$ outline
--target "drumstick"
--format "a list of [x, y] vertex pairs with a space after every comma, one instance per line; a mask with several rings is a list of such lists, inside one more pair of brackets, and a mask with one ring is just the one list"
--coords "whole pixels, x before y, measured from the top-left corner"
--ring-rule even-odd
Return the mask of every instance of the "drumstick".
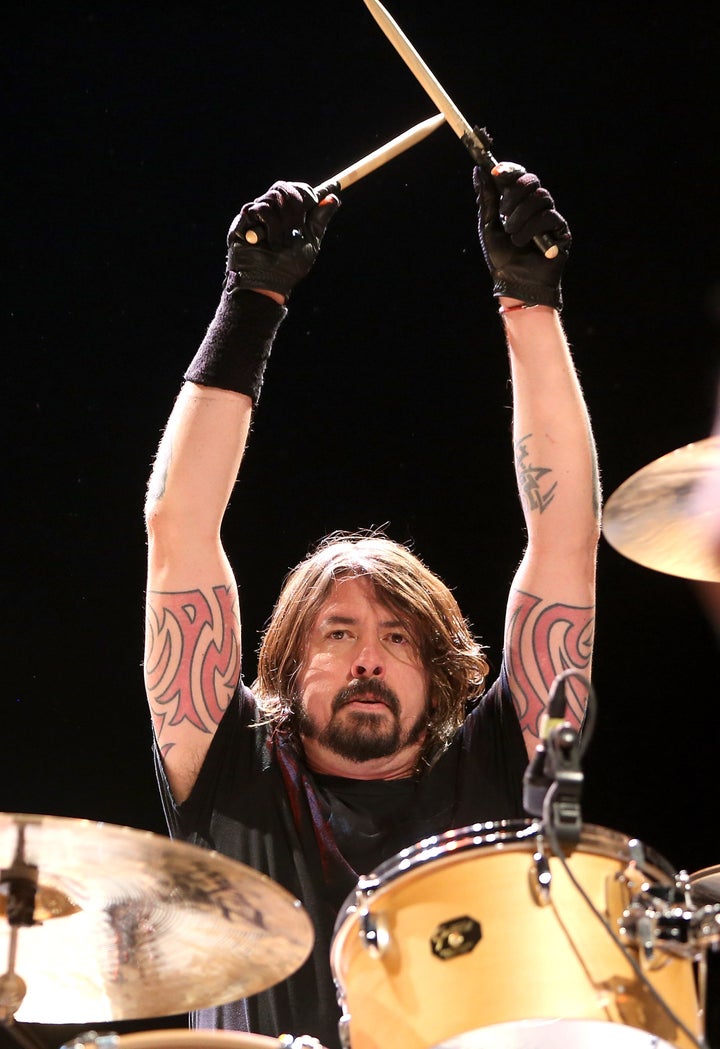
[[[315, 192], [320, 200], [332, 193], [336, 193], [346, 188], [372, 172], [429, 135], [445, 121], [445, 116], [440, 113], [419, 123], [314, 188]], [[258, 243], [262, 235], [259, 230], [251, 228], [244, 233], [245, 239], [250, 244]]]

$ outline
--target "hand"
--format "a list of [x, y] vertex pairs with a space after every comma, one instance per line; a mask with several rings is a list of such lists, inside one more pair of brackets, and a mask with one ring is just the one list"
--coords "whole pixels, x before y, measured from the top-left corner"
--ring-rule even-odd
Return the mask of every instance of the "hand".
[[[327, 226], [340, 206], [340, 200], [331, 194], [320, 203], [314, 190], [304, 182], [275, 182], [266, 193], [244, 206], [231, 225], [228, 235], [228, 271], [234, 274], [233, 287], [238, 288], [274, 291], [287, 298], [294, 287], [310, 270], [316, 258]], [[257, 243], [248, 243], [244, 234], [252, 228], [259, 236]]]
[[[559, 309], [562, 305], [560, 282], [564, 265], [569, 253], [571, 237], [566, 221], [556, 210], [552, 197], [540, 184], [539, 179], [519, 165], [501, 162], [490, 173], [476, 166], [473, 179], [478, 207], [478, 232], [483, 252], [494, 283], [493, 295], [511, 297], [530, 304], [548, 305]], [[556, 259], [546, 259], [533, 242], [533, 236], [550, 232], [560, 248]]]

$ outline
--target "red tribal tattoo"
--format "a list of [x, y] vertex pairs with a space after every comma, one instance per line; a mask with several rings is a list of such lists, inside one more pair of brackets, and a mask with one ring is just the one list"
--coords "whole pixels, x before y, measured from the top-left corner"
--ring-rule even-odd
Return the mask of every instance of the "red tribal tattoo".
[[179, 593], [153, 593], [149, 594], [147, 610], [148, 620], [145, 672], [158, 740], [163, 727], [175, 726], [186, 720], [203, 732], [211, 731], [220, 721], [237, 682], [239, 672], [240, 652], [237, 638], [238, 624], [235, 591], [228, 586], [217, 586], [207, 593], [197, 590]]

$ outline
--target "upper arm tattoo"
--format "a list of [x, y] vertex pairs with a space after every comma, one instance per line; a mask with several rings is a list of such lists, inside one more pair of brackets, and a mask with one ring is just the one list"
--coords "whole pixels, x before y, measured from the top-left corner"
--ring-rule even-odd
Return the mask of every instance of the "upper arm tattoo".
[[527, 443], [533, 434], [529, 433], [515, 442], [516, 454], [515, 463], [520, 497], [524, 507], [528, 511], [538, 510], [541, 514], [553, 500], [557, 486], [557, 480], [551, 483], [543, 478], [552, 473], [552, 468], [533, 465]]
[[[551, 685], [557, 675], [570, 667], [583, 671], [589, 671], [592, 654], [594, 615], [594, 607], [580, 607], [559, 603], [545, 604], [536, 596], [514, 589], [512, 593], [505, 650], [505, 658], [515, 704], [520, 722], [534, 734], [538, 736], [540, 718], [545, 710]], [[580, 682], [571, 677], [567, 683], [568, 718], [578, 725], [582, 722], [585, 696]]]
[[157, 739], [163, 745], [161, 733], [186, 721], [202, 732], [212, 732], [221, 719], [236, 686], [240, 670], [239, 627], [235, 589], [221, 584], [208, 592], [197, 590], [179, 593], [149, 592], [147, 606], [147, 634], [145, 668], [146, 683]]

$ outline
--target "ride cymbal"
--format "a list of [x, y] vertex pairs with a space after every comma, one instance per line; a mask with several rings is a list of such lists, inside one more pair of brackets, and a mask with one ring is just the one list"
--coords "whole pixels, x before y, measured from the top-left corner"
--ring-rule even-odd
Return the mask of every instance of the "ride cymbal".
[[623, 555], [644, 566], [683, 578], [713, 582], [720, 581], [720, 551], [711, 539], [711, 525], [720, 513], [720, 507], [711, 493], [720, 491], [720, 436], [713, 436], [670, 452], [636, 472], [613, 493], [604, 508], [603, 533], [608, 542]]
[[293, 973], [307, 958], [314, 939], [311, 923], [300, 903], [268, 877], [222, 855], [144, 831], [78, 819], [20, 814], [0, 814], [0, 1010], [19, 1021], [45, 1023], [85, 1023], [172, 1015], [231, 1001], [266, 989]]

